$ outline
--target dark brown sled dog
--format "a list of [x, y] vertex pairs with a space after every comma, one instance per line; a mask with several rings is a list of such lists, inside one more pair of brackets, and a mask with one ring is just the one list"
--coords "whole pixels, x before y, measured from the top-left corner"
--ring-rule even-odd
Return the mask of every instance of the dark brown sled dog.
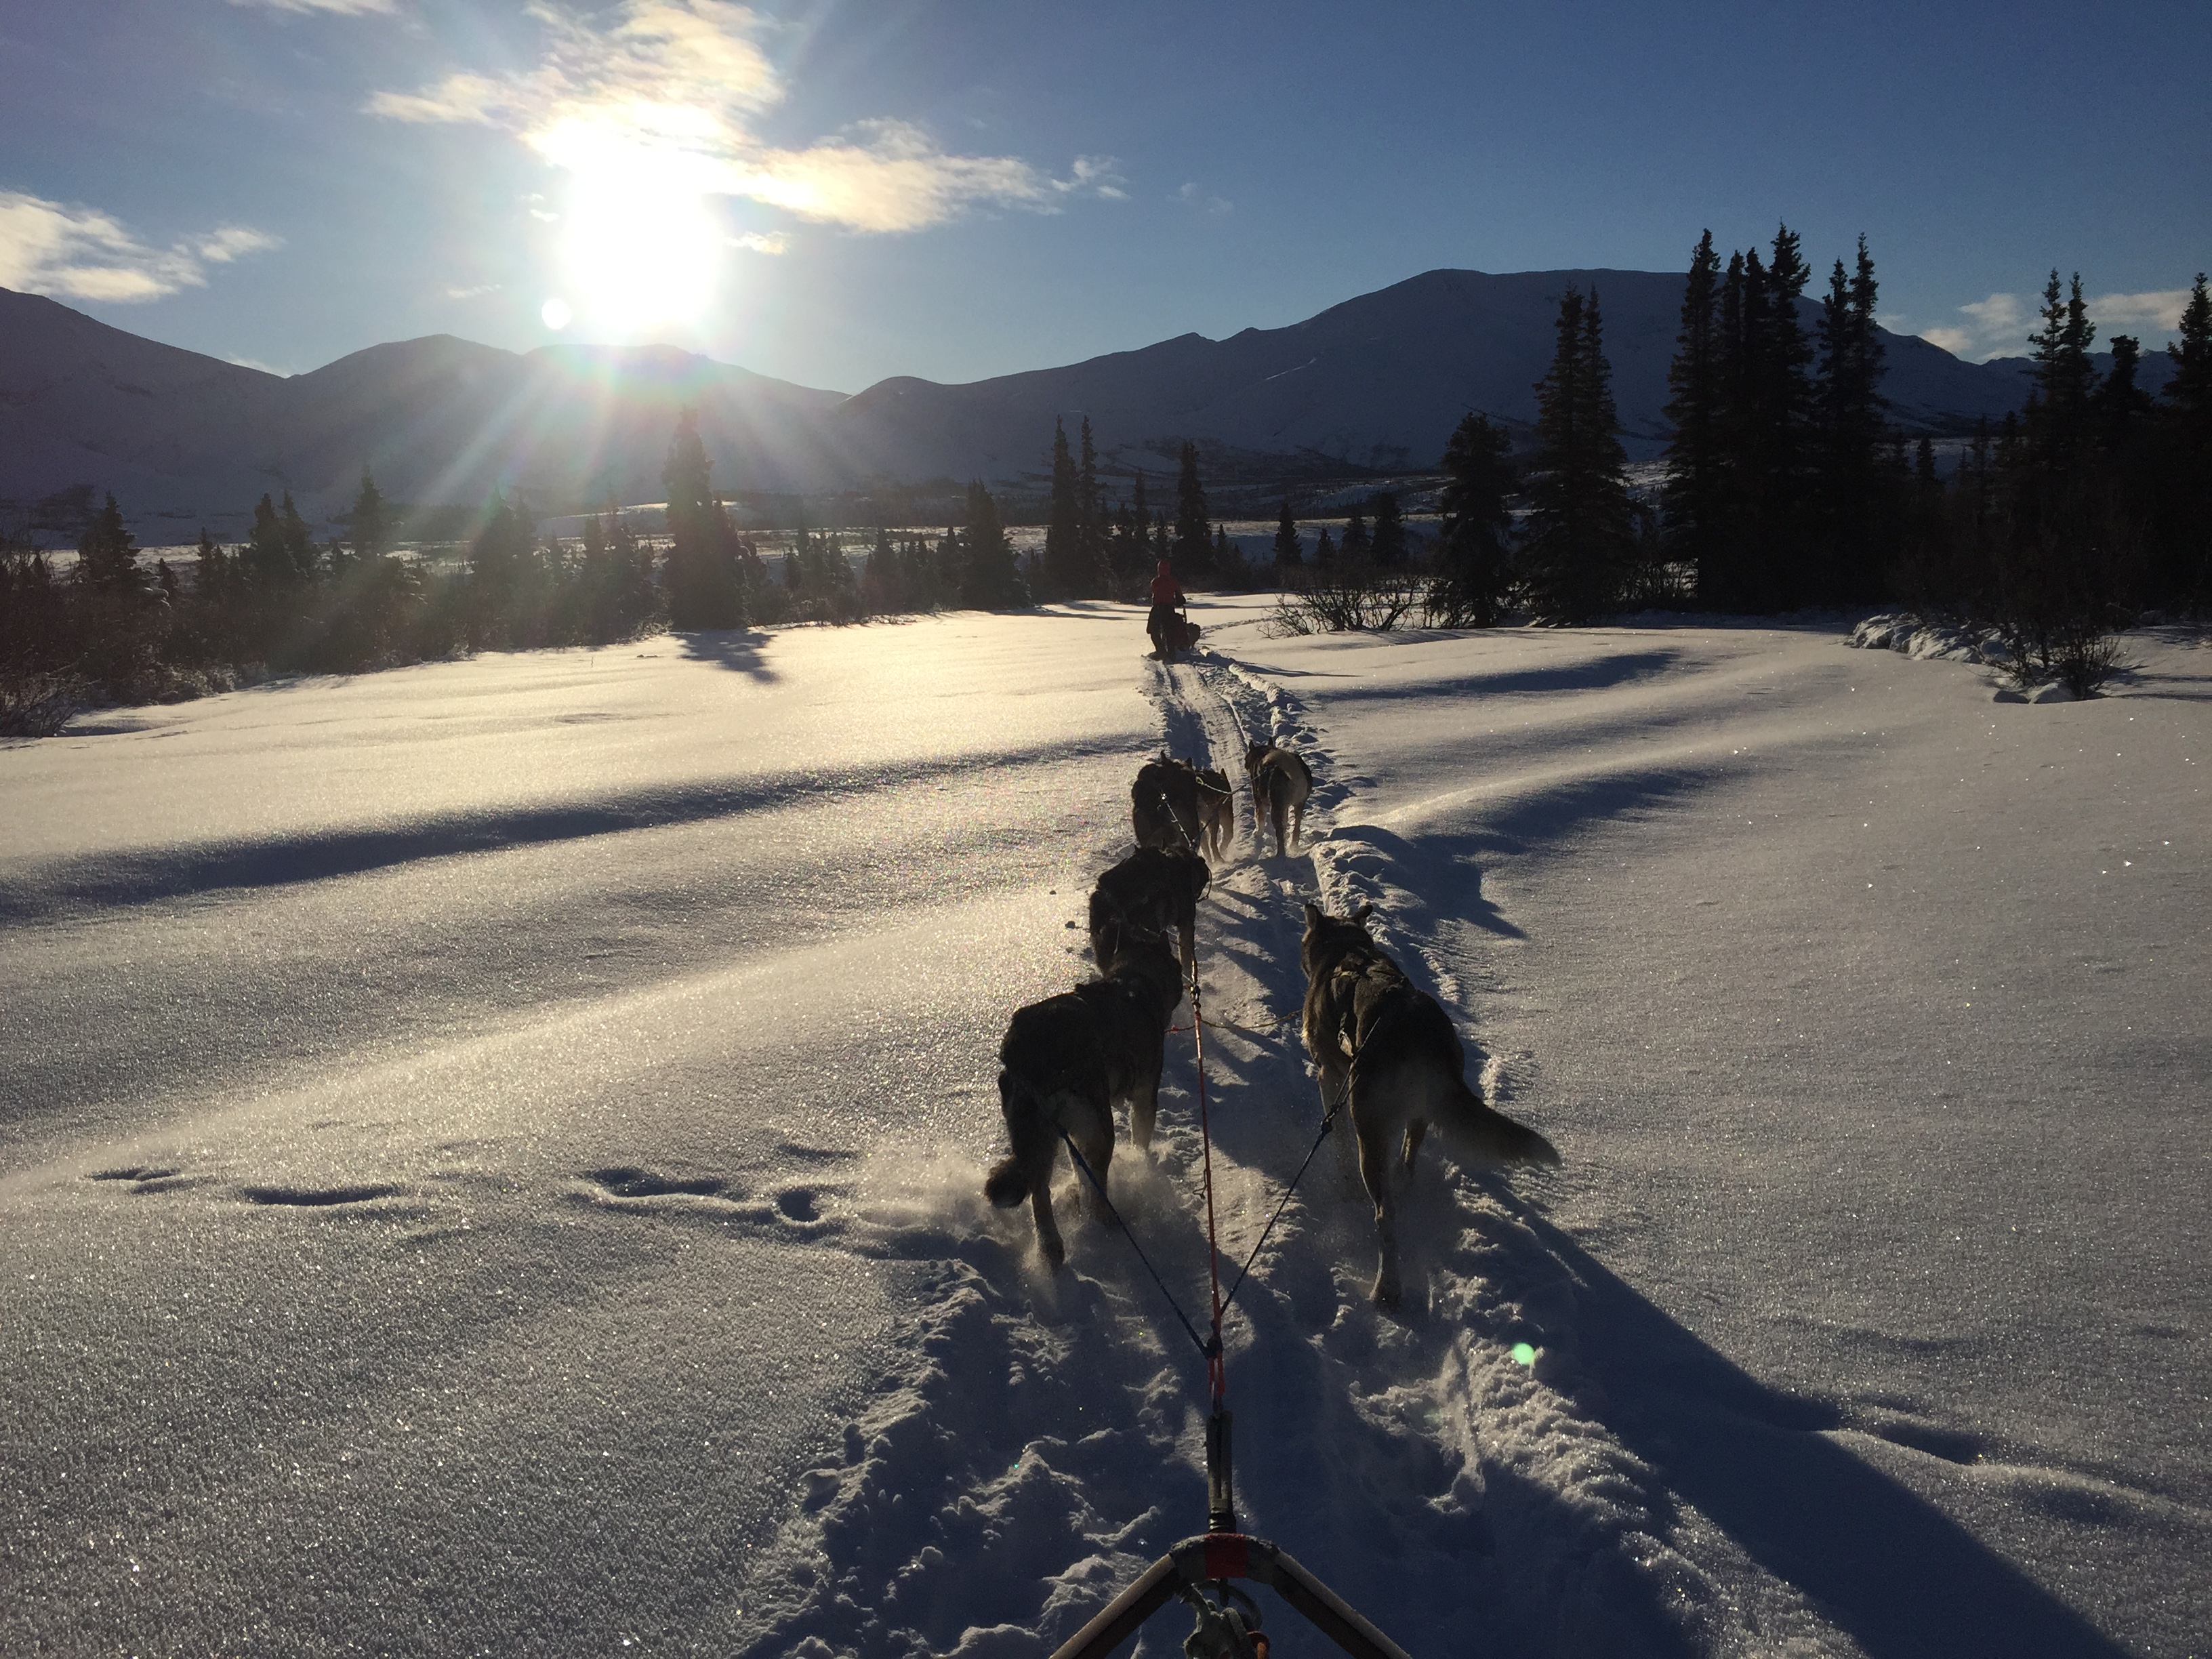
[[1132, 787], [1132, 816], [1133, 836], [1139, 846], [1169, 850], [1199, 851], [1201, 830], [1198, 798], [1198, 772], [1190, 762], [1163, 754], [1143, 765]]
[[1103, 971], [1116, 938], [1177, 937], [1183, 970], [1188, 973], [1194, 962], [1195, 908], [1211, 878], [1206, 862], [1187, 851], [1140, 848], [1099, 876], [1090, 901], [1089, 926], [1095, 960]]
[[[1152, 1136], [1166, 1029], [1182, 994], [1183, 982], [1173, 954], [1164, 939], [1145, 938], [1111, 940], [1107, 976], [1017, 1011], [1001, 1044], [999, 1093], [1012, 1151], [987, 1176], [985, 1196], [1000, 1208], [1030, 1200], [1041, 1250], [1055, 1271], [1065, 1261], [1065, 1249], [1053, 1215], [1050, 1183], [1064, 1129], [1103, 1188], [1114, 1149], [1114, 1103], [1129, 1103], [1132, 1142], [1142, 1149]], [[1100, 1193], [1084, 1182], [1085, 1203], [1095, 1218], [1107, 1218]]]
[[1426, 1130], [1433, 1125], [1458, 1161], [1474, 1167], [1517, 1163], [1559, 1164], [1559, 1154], [1545, 1136], [1489, 1108], [1465, 1081], [1462, 1047], [1457, 1031], [1435, 998], [1414, 987], [1366, 933], [1367, 906], [1350, 918], [1331, 917], [1308, 902], [1301, 955], [1310, 981], [1304, 1008], [1304, 1041], [1318, 1069], [1323, 1104], [1343, 1101], [1356, 1135], [1361, 1176], [1376, 1208], [1380, 1259], [1371, 1297], [1380, 1306], [1395, 1307], [1401, 1297], [1395, 1234], [1395, 1193], [1410, 1174]]

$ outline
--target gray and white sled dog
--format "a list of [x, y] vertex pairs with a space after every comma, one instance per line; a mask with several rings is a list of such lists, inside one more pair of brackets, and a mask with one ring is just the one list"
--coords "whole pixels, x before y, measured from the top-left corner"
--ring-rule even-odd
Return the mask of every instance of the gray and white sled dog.
[[[1183, 982], [1174, 955], [1163, 938], [1121, 936], [1109, 940], [1109, 965], [1103, 978], [1016, 1011], [1000, 1048], [1000, 1100], [1012, 1150], [988, 1175], [984, 1193], [992, 1204], [1006, 1209], [1030, 1200], [1041, 1249], [1054, 1270], [1063, 1265], [1066, 1250], [1053, 1215], [1050, 1183], [1064, 1130], [1103, 1188], [1114, 1148], [1114, 1105], [1124, 1100], [1129, 1105], [1131, 1140], [1139, 1148], [1148, 1146], [1153, 1132], [1166, 1030], [1182, 995]], [[1084, 1182], [1085, 1205], [1102, 1222], [1108, 1217], [1101, 1194]]]
[[1256, 839], [1263, 833], [1263, 827], [1272, 823], [1279, 858], [1302, 830], [1304, 809], [1312, 789], [1312, 775], [1307, 763], [1295, 751], [1272, 744], [1252, 743], [1247, 749], [1245, 763], [1253, 793]]
[[1205, 768], [1196, 771], [1196, 802], [1201, 829], [1201, 844], [1206, 857], [1218, 860], [1223, 858], [1234, 842], [1236, 832], [1236, 814], [1233, 789], [1227, 775], [1218, 769]]
[[1209, 884], [1211, 871], [1204, 860], [1188, 851], [1140, 848], [1100, 875], [1089, 901], [1089, 927], [1094, 957], [1103, 972], [1116, 938], [1177, 938], [1182, 969], [1188, 974], [1194, 961], [1194, 926], [1197, 904]]
[[1380, 1307], [1397, 1306], [1401, 1292], [1395, 1232], [1395, 1201], [1428, 1128], [1433, 1126], [1454, 1156], [1470, 1167], [1523, 1163], [1558, 1164], [1559, 1154], [1544, 1135], [1489, 1108], [1465, 1079], [1463, 1051], [1456, 1029], [1435, 999], [1413, 985], [1366, 932], [1370, 906], [1347, 918], [1330, 916], [1310, 902], [1300, 955], [1309, 980], [1302, 1023], [1305, 1044], [1318, 1069], [1323, 1104], [1343, 1102], [1355, 1133], [1361, 1176], [1375, 1206], [1380, 1261], [1371, 1297]]
[[1169, 757], [1164, 752], [1142, 767], [1132, 787], [1132, 816], [1133, 836], [1139, 847], [1197, 852], [1200, 843], [1201, 826], [1198, 801], [1198, 770], [1188, 760]]

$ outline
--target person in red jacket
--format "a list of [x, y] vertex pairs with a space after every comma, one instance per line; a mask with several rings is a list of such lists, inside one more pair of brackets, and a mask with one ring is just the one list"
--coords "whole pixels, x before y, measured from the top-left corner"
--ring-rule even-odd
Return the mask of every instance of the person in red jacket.
[[1154, 655], [1164, 660], [1172, 660], [1188, 623], [1182, 612], [1187, 601], [1167, 560], [1160, 560], [1150, 586], [1151, 606], [1146, 629], [1154, 644]]

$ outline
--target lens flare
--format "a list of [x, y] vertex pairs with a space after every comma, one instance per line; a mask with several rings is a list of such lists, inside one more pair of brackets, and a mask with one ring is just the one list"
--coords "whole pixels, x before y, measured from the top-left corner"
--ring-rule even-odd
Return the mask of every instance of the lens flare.
[[1510, 1352], [1512, 1360], [1523, 1366], [1533, 1366], [1536, 1358], [1536, 1350], [1528, 1343], [1522, 1342], [1515, 1344]]
[[574, 310], [566, 300], [556, 296], [547, 299], [542, 308], [541, 317], [545, 327], [556, 332], [565, 329], [573, 319]]
[[628, 132], [576, 122], [556, 128], [539, 140], [539, 149], [570, 174], [560, 242], [563, 280], [576, 315], [613, 337], [635, 337], [659, 327], [697, 321], [714, 296], [729, 238], [710, 204], [702, 158], [666, 144], [641, 143]]

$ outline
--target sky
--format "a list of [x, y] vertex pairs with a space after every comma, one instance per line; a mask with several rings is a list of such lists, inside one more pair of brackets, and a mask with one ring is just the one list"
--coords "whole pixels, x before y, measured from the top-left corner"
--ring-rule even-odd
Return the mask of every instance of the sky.
[[2021, 351], [2049, 271], [2080, 272], [2101, 330], [2166, 343], [2192, 276], [2212, 264], [2212, 9], [2203, 4], [1928, 6], [1047, 3], [1047, 0], [836, 0], [750, 8], [714, 1], [120, 0], [86, 8], [0, 0], [0, 286], [44, 293], [133, 333], [290, 374], [380, 342], [444, 332], [520, 351], [556, 341], [668, 342], [787, 380], [850, 392], [897, 374], [956, 382], [1063, 363], [1181, 335], [1279, 326], [1430, 269], [1680, 268], [1705, 228], [1723, 250], [1765, 243], [1786, 221], [1819, 272], [1868, 236], [1887, 325], [1975, 358]]

